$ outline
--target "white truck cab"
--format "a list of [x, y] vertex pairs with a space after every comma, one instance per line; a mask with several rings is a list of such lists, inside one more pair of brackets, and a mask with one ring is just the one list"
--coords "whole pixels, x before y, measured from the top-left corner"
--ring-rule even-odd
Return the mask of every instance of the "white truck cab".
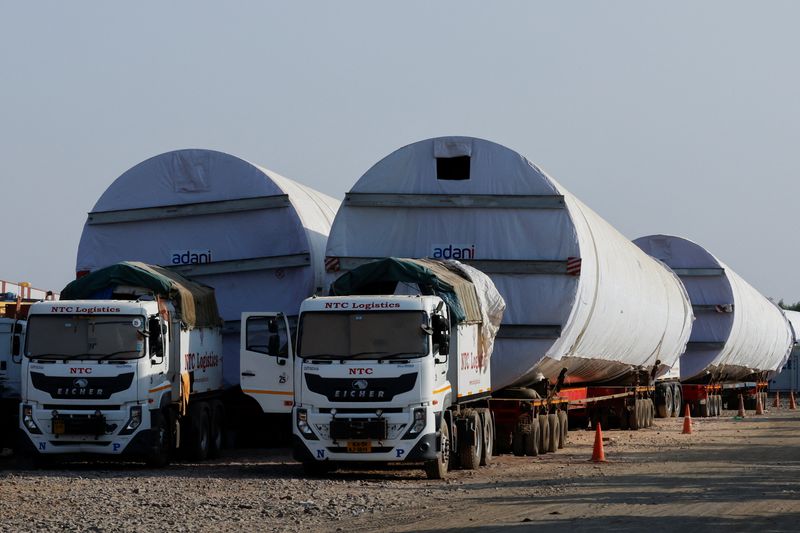
[[310, 471], [326, 470], [339, 462], [425, 462], [427, 469], [448, 461], [453, 414], [443, 415], [462, 404], [488, 398], [491, 392], [489, 362], [480, 360], [478, 344], [479, 324], [451, 324], [448, 308], [438, 296], [406, 295], [381, 296], [353, 296], [313, 297], [305, 300], [300, 308], [295, 375], [294, 436], [296, 457]]
[[13, 447], [13, 437], [17, 423], [17, 414], [19, 407], [21, 388], [21, 348], [24, 342], [26, 321], [4, 317], [0, 317], [0, 449]]
[[[137, 300], [77, 300], [40, 302], [31, 306], [22, 367], [20, 421], [24, 446], [35, 455], [84, 453], [139, 456], [156, 464], [165, 463], [165, 456], [180, 438], [175, 432], [175, 420], [186, 413], [190, 398], [220, 390], [222, 378], [221, 329], [208, 327], [190, 329], [183, 327], [170, 300], [144, 296]], [[210, 438], [207, 415], [191, 423], [205, 424], [204, 437]]]

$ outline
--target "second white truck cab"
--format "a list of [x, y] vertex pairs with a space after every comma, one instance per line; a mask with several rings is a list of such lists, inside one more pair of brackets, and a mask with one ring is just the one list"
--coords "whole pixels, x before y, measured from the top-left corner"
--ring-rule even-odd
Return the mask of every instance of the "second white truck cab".
[[[485, 440], [493, 431], [482, 429], [493, 424], [485, 403], [491, 392], [489, 363], [479, 349], [479, 323], [459, 323], [451, 325], [450, 312], [439, 296], [403, 295], [314, 297], [304, 301], [300, 309], [295, 377], [295, 398], [294, 415], [295, 455], [309, 471], [316, 472], [332, 468], [339, 462], [423, 462], [430, 478], [443, 477], [449, 465], [451, 452], [465, 450], [461, 462], [475, 468], [492, 453]], [[455, 445], [456, 432], [462, 441], [459, 447]]]

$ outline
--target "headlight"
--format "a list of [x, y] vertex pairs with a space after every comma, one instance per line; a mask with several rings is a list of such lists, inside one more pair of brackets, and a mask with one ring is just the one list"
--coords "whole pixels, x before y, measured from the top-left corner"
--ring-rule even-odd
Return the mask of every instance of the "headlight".
[[130, 407], [130, 417], [128, 421], [122, 431], [120, 431], [120, 435], [124, 435], [129, 434], [136, 430], [141, 424], [142, 420], [142, 407], [138, 405]]
[[307, 409], [296, 409], [296, 422], [297, 428], [302, 435], [306, 438], [310, 440], [318, 440], [317, 436], [316, 436], [308, 423]]
[[33, 418], [33, 413], [32, 406], [28, 405], [22, 405], [23, 423], [27, 430], [32, 434], [40, 434], [42, 433], [38, 426]]
[[404, 438], [412, 438], [417, 436], [425, 429], [426, 425], [426, 417], [427, 413], [425, 408], [415, 408], [413, 411], [411, 426]]

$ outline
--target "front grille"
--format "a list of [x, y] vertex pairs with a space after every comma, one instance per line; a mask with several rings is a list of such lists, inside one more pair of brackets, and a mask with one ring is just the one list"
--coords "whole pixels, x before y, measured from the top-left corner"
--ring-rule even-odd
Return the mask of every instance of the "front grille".
[[305, 373], [304, 375], [308, 389], [313, 392], [324, 395], [330, 402], [378, 402], [391, 401], [395, 396], [412, 390], [417, 380], [417, 373], [409, 373], [390, 378], [324, 378], [317, 374]]
[[336, 418], [331, 421], [330, 428], [330, 437], [334, 440], [350, 439], [357, 440], [385, 440], [387, 437], [387, 424], [386, 419], [382, 418], [376, 419], [366, 419], [362, 418], [350, 419], [344, 419]]
[[34, 388], [49, 393], [53, 399], [87, 399], [104, 400], [109, 398], [112, 394], [126, 390], [132, 385], [134, 372], [121, 374], [117, 376], [99, 377], [77, 377], [49, 376], [36, 372], [31, 372], [31, 381]]

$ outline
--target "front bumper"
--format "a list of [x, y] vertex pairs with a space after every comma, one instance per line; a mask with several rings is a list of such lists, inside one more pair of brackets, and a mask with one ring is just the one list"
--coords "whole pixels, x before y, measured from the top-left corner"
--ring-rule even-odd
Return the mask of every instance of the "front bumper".
[[[53, 421], [54, 417], [53, 411], [40, 408], [34, 405], [32, 412], [33, 419], [41, 433], [31, 432], [23, 423], [20, 431], [24, 437], [21, 444], [25, 449], [41, 454], [88, 454], [111, 455], [145, 455], [148, 449], [152, 449], [156, 438], [152, 429], [151, 412], [143, 406], [140, 425], [129, 434], [121, 434], [130, 419], [130, 405], [123, 405], [119, 409], [97, 410], [103, 418], [105, 427], [102, 432], [92, 431], [96, 434], [55, 434]], [[86, 417], [95, 413], [82, 410], [71, 410], [64, 408], [57, 412], [61, 417], [76, 416]]]

